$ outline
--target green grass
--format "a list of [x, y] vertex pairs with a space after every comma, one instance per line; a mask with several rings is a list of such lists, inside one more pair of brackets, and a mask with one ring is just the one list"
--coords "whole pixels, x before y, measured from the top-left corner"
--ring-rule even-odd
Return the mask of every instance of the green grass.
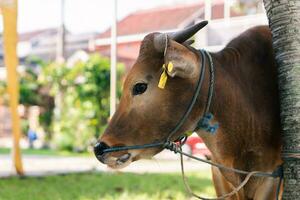
[[[122, 173], [84, 173], [82, 174], [75, 174], [34, 178], [35, 177], [19, 178], [15, 177], [0, 180], [0, 200], [103, 200], [179, 200], [190, 199], [190, 198], [184, 189], [180, 173], [164, 174], [158, 174], [152, 173], [144, 174]], [[202, 171], [204, 172], [188, 174], [190, 184], [193, 190], [198, 194], [206, 196], [210, 196], [214, 195], [214, 190], [212, 186], [211, 179], [209, 171]]]
[[[29, 155], [41, 155], [58, 156], [88, 156], [93, 154], [87, 152], [81, 153], [77, 153], [69, 151], [60, 151], [49, 149], [22, 149], [22, 154]], [[3, 154], [10, 154], [10, 151], [12, 151], [8, 148], [0, 148], [0, 155]]]

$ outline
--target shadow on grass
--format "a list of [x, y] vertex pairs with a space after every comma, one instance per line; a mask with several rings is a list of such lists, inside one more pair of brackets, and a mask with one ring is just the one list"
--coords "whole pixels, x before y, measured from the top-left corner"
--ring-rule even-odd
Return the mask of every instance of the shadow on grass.
[[[111, 199], [133, 200], [152, 199], [158, 200], [165, 199], [188, 199], [189, 197], [184, 189], [181, 176], [179, 173], [169, 174], [158, 174], [152, 173], [144, 174], [122, 173], [85, 173], [81, 174], [73, 174], [61, 176], [52, 176], [36, 178], [29, 177], [27, 178], [12, 178], [0, 180], [0, 199], [11, 200], [55, 200], [88, 200]], [[190, 184], [197, 194], [201, 193], [206, 196], [214, 194], [209, 171], [207, 171], [198, 173], [188, 174]]]

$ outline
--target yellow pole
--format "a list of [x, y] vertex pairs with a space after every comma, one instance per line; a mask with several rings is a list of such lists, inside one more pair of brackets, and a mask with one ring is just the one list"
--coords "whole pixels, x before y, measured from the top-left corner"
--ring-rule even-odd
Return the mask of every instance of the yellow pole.
[[20, 119], [18, 113], [19, 91], [19, 85], [17, 72], [18, 60], [17, 54], [16, 50], [18, 37], [17, 34], [17, 0], [6, 0], [1, 3], [0, 4], [2, 8], [4, 31], [3, 30], [4, 52], [4, 62], [7, 69], [7, 78], [8, 92], [10, 99], [9, 99], [12, 117], [13, 144], [12, 152], [14, 164], [16, 171], [20, 176], [24, 174], [22, 165], [21, 154], [19, 144], [21, 134], [20, 123]]

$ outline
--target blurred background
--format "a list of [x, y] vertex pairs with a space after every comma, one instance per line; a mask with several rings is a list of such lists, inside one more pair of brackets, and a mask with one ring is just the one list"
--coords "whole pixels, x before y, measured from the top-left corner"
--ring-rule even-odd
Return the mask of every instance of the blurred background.
[[[19, 62], [17, 69], [19, 77], [19, 100], [18, 113], [21, 119], [21, 133], [20, 146], [22, 150], [22, 161], [27, 179], [16, 178], [11, 153], [13, 145], [11, 113], [9, 107], [10, 98], [7, 92], [7, 68], [4, 63], [2, 10], [0, 6], [0, 158], [0, 199], [188, 199], [181, 182], [179, 161], [176, 155], [165, 151], [157, 155], [154, 160], [137, 162], [117, 173], [98, 163], [91, 153], [93, 145], [105, 128], [109, 119], [111, 109], [118, 105], [118, 100], [122, 93], [122, 81], [137, 58], [140, 44], [145, 35], [152, 32], [168, 32], [184, 28], [205, 19], [210, 21], [208, 26], [195, 35], [195, 48], [202, 48], [212, 51], [220, 51], [229, 40], [250, 27], [267, 23], [262, 0], [156, 0], [149, 1], [133, 0], [106, 1], [102, 0], [19, 0], [18, 5], [18, 35], [17, 54]], [[213, 195], [209, 166], [200, 163], [187, 160], [186, 167], [193, 189], [204, 194]], [[210, 153], [200, 138], [193, 133], [184, 147], [186, 151], [204, 158], [209, 158]], [[116, 72], [116, 80], [111, 82], [111, 74], [113, 68]], [[116, 50], [111, 49], [112, 44], [116, 46]], [[4, 4], [10, 0], [0, 0]], [[70, 174], [66, 176], [58, 176], [62, 174]], [[115, 88], [113, 95], [111, 88]]]

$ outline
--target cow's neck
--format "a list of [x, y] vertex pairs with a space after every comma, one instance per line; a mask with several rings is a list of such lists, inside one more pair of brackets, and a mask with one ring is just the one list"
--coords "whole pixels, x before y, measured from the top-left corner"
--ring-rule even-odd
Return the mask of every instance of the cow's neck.
[[[211, 144], [224, 133], [220, 134], [220, 130], [225, 126], [229, 126], [226, 124], [231, 120], [236, 119], [235, 115], [237, 115], [241, 112], [243, 112], [243, 101], [239, 101], [244, 98], [240, 92], [237, 92], [240, 90], [238, 85], [235, 81], [231, 74], [227, 71], [225, 65], [229, 65], [229, 60], [235, 57], [234, 53], [231, 53], [228, 49], [228, 53], [224, 51], [219, 53], [210, 53], [214, 65], [215, 71], [215, 78], [214, 93], [210, 109], [209, 111], [213, 114], [215, 119], [219, 122], [221, 126], [219, 130], [215, 135], [202, 131], [200, 131], [201, 136], [205, 141], [209, 147], [215, 145]], [[202, 116], [207, 97], [209, 86], [209, 79], [211, 75], [209, 69], [208, 62], [206, 62], [206, 66], [205, 77], [203, 87], [201, 91], [201, 99], [198, 106], [198, 116]], [[226, 140], [231, 138], [232, 134], [228, 134], [226, 137]], [[240, 121], [235, 122], [236, 126], [239, 126]], [[228, 119], [228, 116], [231, 116], [231, 119]], [[209, 148], [213, 151], [215, 148]], [[225, 127], [230, 129], [233, 127], [229, 127]], [[233, 136], [237, 138], [237, 135]]]
[[[249, 84], [242, 78], [246, 76], [240, 69], [240, 55], [237, 54], [234, 49], [229, 48], [215, 54], [211, 53], [215, 67], [215, 76], [216, 80], [215, 84], [214, 95], [210, 110], [221, 125], [218, 131], [215, 135], [202, 131], [197, 132], [204, 140], [206, 144], [211, 151], [217, 161], [230, 166], [245, 168], [249, 166], [241, 166], [235, 165], [238, 159], [247, 156], [253, 152], [256, 154], [263, 151], [268, 142], [268, 138], [264, 136], [263, 128], [264, 124], [260, 121], [255, 112], [252, 104], [247, 96], [247, 92], [243, 86]], [[209, 70], [206, 71], [204, 90], [202, 90], [201, 94], [207, 94], [209, 79]], [[205, 100], [201, 101], [202, 107]], [[206, 95], [201, 95], [205, 99], [206, 99]], [[257, 144], [258, 139], [261, 143]], [[199, 111], [200, 114], [203, 110]], [[206, 66], [208, 70], [210, 68]]]

